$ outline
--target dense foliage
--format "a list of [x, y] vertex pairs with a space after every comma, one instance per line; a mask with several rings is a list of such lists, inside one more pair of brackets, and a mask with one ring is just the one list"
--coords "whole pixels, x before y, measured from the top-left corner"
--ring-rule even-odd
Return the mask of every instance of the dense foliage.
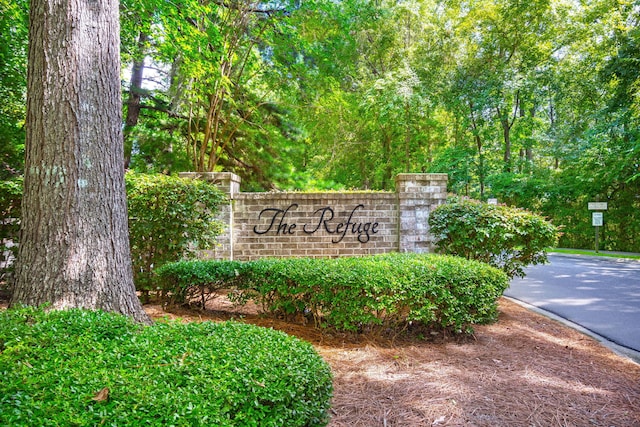
[[166, 285], [182, 292], [189, 287], [206, 287], [211, 284], [214, 289], [232, 289], [231, 297], [240, 304], [252, 299], [262, 306], [264, 311], [273, 315], [312, 318], [318, 326], [335, 328], [339, 330], [376, 332], [389, 331], [397, 333], [408, 328], [419, 329], [423, 327], [447, 329], [455, 333], [470, 331], [473, 324], [494, 321], [497, 314], [497, 300], [509, 284], [505, 273], [483, 263], [447, 256], [408, 254], [388, 254], [379, 256], [326, 259], [308, 258], [278, 259], [265, 259], [241, 263], [230, 261], [192, 261], [166, 265], [157, 272]]
[[28, 2], [20, 0], [16, 1], [0, 0], [0, 97], [1, 101], [0, 106], [0, 295], [7, 290], [11, 261], [18, 250], [14, 243], [18, 238], [20, 209], [22, 193], [22, 181], [21, 176], [24, 152], [24, 125], [25, 117], [26, 59], [28, 16]]
[[[217, 2], [126, 0], [121, 3], [124, 108], [127, 167], [142, 171], [225, 170], [241, 175], [245, 190], [314, 187], [391, 189], [396, 172], [448, 172], [451, 192], [484, 200], [489, 197], [543, 214], [564, 227], [561, 246], [592, 247], [594, 234], [586, 204], [590, 201], [609, 201], [601, 234], [604, 249], [640, 251], [640, 103], [637, 91], [640, 84], [640, 10], [634, 1], [500, 0], [411, 0], [407, 1], [331, 0], [265, 2], [253, 1]], [[0, 0], [0, 148], [0, 178], [20, 173], [23, 138], [27, 4], [24, 0]]]
[[143, 327], [120, 315], [78, 310], [45, 312], [38, 309], [27, 308], [0, 311], [0, 424], [9, 426], [92, 426], [139, 426], [143, 425], [206, 426], [295, 426], [306, 427], [326, 425], [332, 389], [330, 369], [309, 344], [278, 331], [237, 323], [158, 323], [149, 327]]
[[26, 62], [28, 23], [28, 2], [24, 0], [0, 0], [0, 97], [1, 101], [0, 106], [0, 180], [10, 179], [20, 174], [23, 162], [22, 158], [24, 154], [24, 126], [26, 110], [26, 99], [25, 95], [26, 81]]
[[180, 178], [157, 174], [142, 174], [128, 173], [126, 177], [130, 243], [135, 285], [138, 290], [146, 293], [153, 289], [153, 275], [152, 270], [166, 263], [192, 256], [199, 250], [211, 248], [215, 243], [215, 239], [221, 230], [221, 223], [216, 217], [220, 205], [226, 197], [211, 184], [205, 181]]
[[509, 277], [524, 276], [524, 269], [527, 265], [545, 263], [547, 260], [546, 249], [556, 246], [559, 234], [556, 227], [542, 217], [524, 210], [506, 206], [494, 205], [472, 200], [454, 200], [440, 206], [431, 213], [429, 220], [430, 228], [436, 240], [437, 250], [442, 253], [454, 255], [485, 262], [503, 270]]

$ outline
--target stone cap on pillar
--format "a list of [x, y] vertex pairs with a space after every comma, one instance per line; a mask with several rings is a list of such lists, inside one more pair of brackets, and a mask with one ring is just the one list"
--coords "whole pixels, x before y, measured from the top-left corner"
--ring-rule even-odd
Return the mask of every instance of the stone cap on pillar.
[[446, 193], [446, 188], [448, 179], [448, 175], [445, 173], [401, 173], [396, 176], [396, 192], [401, 196], [413, 193], [413, 196], [417, 196], [421, 193]]
[[240, 188], [241, 178], [236, 174], [229, 172], [181, 172], [178, 176], [182, 178], [199, 179], [204, 180], [213, 184], [221, 191], [228, 195], [233, 200], [234, 195], [240, 192]]
[[442, 181], [442, 180], [446, 181], [448, 178], [448, 173], [400, 173], [396, 175], [396, 182], [401, 181], [422, 181], [437, 180]]

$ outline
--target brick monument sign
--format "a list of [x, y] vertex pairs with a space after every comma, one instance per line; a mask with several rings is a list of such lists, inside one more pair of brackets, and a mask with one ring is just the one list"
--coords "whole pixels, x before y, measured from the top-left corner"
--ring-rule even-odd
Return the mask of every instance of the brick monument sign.
[[367, 255], [391, 252], [430, 252], [433, 247], [428, 222], [430, 212], [446, 200], [447, 174], [400, 174], [396, 176], [396, 192], [351, 191], [347, 192], [275, 192], [245, 193], [240, 191], [240, 178], [235, 174], [223, 172], [201, 173], [180, 173], [181, 177], [206, 180], [213, 183], [228, 196], [229, 203], [220, 209], [220, 218], [225, 225], [224, 231], [218, 238], [218, 246], [204, 253], [206, 258], [248, 260], [267, 257], [333, 257]]

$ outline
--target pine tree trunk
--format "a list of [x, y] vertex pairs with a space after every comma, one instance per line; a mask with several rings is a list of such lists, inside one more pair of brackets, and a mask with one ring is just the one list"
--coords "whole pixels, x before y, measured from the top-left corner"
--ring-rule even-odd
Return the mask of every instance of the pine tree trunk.
[[149, 322], [135, 293], [129, 248], [126, 201], [124, 182], [119, 46], [119, 12], [117, 0], [31, 0], [28, 70], [25, 173], [20, 245], [12, 304], [40, 305], [48, 301], [54, 309], [78, 307], [118, 312], [129, 315], [142, 322]]

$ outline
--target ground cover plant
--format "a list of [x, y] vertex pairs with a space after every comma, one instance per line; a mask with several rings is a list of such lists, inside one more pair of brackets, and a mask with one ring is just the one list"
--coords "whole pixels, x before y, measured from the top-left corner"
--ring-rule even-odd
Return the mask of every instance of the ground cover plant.
[[331, 374], [328, 366], [309, 344], [278, 331], [235, 322], [214, 323], [210, 322], [195, 323], [161, 322], [145, 328], [120, 315], [80, 310], [46, 312], [38, 308], [6, 309], [0, 315], [0, 425], [21, 426], [99, 426], [137, 426], [142, 425], [169, 426], [322, 426], [328, 422], [327, 412], [332, 391]]
[[228, 261], [192, 261], [167, 264], [157, 271], [166, 293], [185, 294], [187, 289], [206, 288], [230, 290], [230, 298], [241, 305], [251, 300], [259, 304], [265, 312], [277, 317], [302, 317], [312, 320], [316, 326], [328, 327], [341, 331], [399, 333], [407, 329], [435, 328], [448, 330], [454, 333], [471, 332], [472, 325], [493, 321], [497, 314], [497, 300], [509, 284], [503, 272], [486, 264], [457, 257], [423, 254], [399, 254], [395, 253], [368, 257], [265, 259], [246, 262]]

